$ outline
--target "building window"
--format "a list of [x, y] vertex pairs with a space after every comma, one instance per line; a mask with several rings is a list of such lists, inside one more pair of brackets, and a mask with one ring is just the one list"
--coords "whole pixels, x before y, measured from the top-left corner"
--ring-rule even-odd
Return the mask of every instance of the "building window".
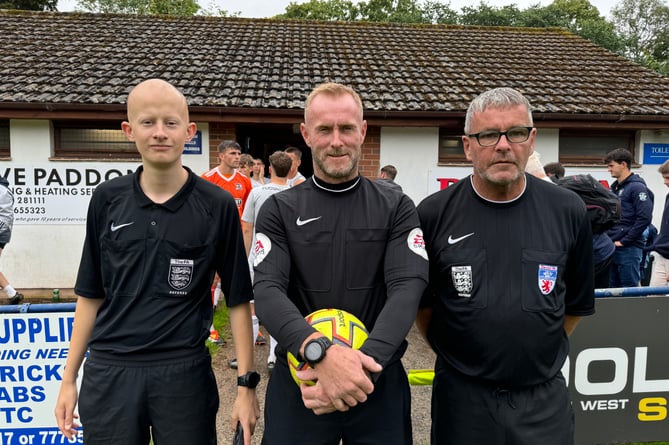
[[601, 165], [607, 153], [617, 148], [625, 148], [634, 154], [635, 152], [635, 132], [628, 130], [599, 130], [595, 131], [591, 130], [561, 129], [559, 135], [559, 159], [562, 164], [590, 164]]
[[449, 128], [440, 128], [438, 158], [439, 164], [449, 164], [456, 163], [460, 164], [465, 163], [469, 163], [465, 157], [462, 139], [462, 132]]
[[134, 142], [128, 141], [121, 129], [121, 121], [53, 121], [55, 146], [54, 155], [58, 158], [92, 159], [97, 160], [103, 159], [114, 160], [127, 160], [138, 161], [140, 157]]
[[10, 158], [10, 146], [9, 125], [9, 120], [0, 120], [0, 158]]

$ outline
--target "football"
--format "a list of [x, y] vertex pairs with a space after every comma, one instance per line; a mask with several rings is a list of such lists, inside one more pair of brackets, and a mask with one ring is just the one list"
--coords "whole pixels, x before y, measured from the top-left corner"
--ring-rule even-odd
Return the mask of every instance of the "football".
[[[362, 322], [355, 316], [345, 311], [337, 309], [321, 309], [310, 314], [305, 317], [306, 321], [317, 330], [330, 339], [334, 345], [346, 346], [355, 349], [359, 349], [364, 343], [368, 336], [368, 331]], [[303, 381], [298, 378], [296, 372], [302, 370], [309, 368], [308, 363], [299, 361], [292, 353], [288, 352], [287, 356], [289, 369], [293, 378], [298, 385], [304, 382], [308, 385], [314, 385], [315, 381]]]

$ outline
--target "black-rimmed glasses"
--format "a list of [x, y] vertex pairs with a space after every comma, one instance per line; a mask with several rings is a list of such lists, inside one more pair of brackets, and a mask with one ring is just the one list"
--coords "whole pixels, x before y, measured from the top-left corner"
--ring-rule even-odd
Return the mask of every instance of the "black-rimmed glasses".
[[488, 130], [473, 134], [467, 134], [468, 137], [475, 137], [480, 146], [493, 146], [498, 143], [502, 135], [504, 135], [509, 143], [521, 143], [528, 140], [533, 127], [528, 127], [521, 126], [517, 127], [513, 127], [504, 132], [493, 130]]

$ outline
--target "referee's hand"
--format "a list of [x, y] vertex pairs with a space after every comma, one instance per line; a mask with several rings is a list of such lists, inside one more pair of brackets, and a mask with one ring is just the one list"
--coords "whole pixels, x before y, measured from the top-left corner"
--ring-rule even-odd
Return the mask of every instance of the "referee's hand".
[[383, 367], [371, 357], [357, 350], [333, 344], [328, 350], [325, 358], [312, 369], [297, 372], [297, 377], [304, 381], [317, 380], [316, 386], [301, 385], [302, 397], [305, 407], [313, 410], [318, 415], [337, 411], [346, 411], [350, 408], [366, 401], [368, 396], [374, 389], [374, 385], [369, 375], [381, 371]]

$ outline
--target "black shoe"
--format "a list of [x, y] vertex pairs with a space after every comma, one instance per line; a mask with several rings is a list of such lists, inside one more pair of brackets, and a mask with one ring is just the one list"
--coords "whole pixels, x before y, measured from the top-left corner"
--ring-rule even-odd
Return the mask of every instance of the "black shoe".
[[24, 295], [20, 293], [17, 292], [14, 296], [9, 298], [9, 304], [10, 304], [14, 305], [19, 303], [24, 299]]
[[228, 360], [228, 366], [233, 369], [237, 369], [238, 367], [238, 363], [236, 358], [232, 358], [234, 359]]

